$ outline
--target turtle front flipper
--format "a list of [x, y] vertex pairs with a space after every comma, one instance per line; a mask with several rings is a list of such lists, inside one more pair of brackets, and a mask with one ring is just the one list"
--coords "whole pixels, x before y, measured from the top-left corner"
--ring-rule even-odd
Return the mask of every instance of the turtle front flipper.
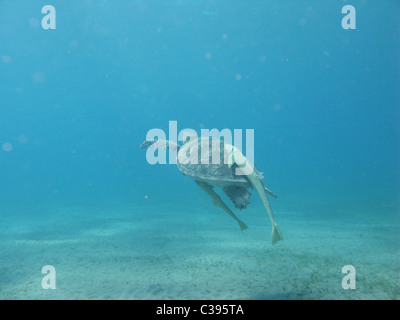
[[172, 141], [166, 140], [147, 140], [143, 142], [140, 147], [142, 149], [158, 149], [156, 148], [167, 150], [175, 151], [175, 152], [179, 151], [180, 147], [179, 145]]
[[242, 231], [248, 228], [248, 226], [237, 217], [227, 206], [222, 200], [217, 193], [213, 190], [213, 186], [210, 185], [206, 183], [198, 181], [196, 181], [197, 185], [206, 193], [212, 198], [213, 202], [214, 205], [222, 209], [226, 212], [234, 219], [237, 221]]

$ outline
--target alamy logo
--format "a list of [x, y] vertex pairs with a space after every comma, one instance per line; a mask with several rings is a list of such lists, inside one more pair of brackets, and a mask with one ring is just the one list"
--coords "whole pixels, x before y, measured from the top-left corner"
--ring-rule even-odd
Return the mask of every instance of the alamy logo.
[[55, 267], [51, 265], [47, 265], [43, 267], [41, 272], [42, 274], [46, 274], [47, 275], [43, 277], [42, 282], [42, 288], [47, 290], [48, 289], [56, 289], [56, 274]]
[[349, 289], [356, 289], [356, 271], [353, 265], [347, 265], [342, 268], [342, 273], [347, 274], [342, 280], [342, 288], [346, 290]]
[[347, 5], [342, 8], [342, 13], [347, 15], [342, 18], [342, 28], [346, 30], [349, 29], [356, 29], [356, 11], [354, 6], [350, 5]]
[[[253, 169], [254, 157], [254, 129], [246, 129], [245, 141], [246, 147], [246, 157], [242, 154], [243, 142], [242, 136], [243, 134], [243, 129], [234, 129], [233, 132], [227, 128], [220, 131], [217, 129], [201, 129], [201, 136], [199, 137], [194, 129], [182, 129], [178, 135], [177, 121], [169, 121], [168, 141], [165, 132], [161, 129], [155, 128], [148, 131], [145, 142], [141, 148], [148, 148], [146, 154], [146, 158], [149, 164], [167, 164], [167, 150], [169, 150], [168, 164], [173, 164], [204, 164], [222, 164], [233, 165], [234, 163], [240, 168], [236, 168], [236, 174], [241, 175], [246, 175], [251, 173]], [[178, 141], [182, 142], [182, 146], [178, 144]]]
[[54, 7], [55, 6], [48, 5], [46, 5], [42, 7], [42, 14], [47, 14], [42, 18], [42, 22], [41, 24], [43, 29], [47, 30], [48, 29], [56, 29], [56, 11]]

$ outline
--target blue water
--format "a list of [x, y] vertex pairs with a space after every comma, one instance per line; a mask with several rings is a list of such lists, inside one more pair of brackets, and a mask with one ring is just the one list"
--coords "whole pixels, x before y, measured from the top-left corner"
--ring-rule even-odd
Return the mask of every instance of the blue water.
[[[0, 269], [0, 298], [74, 298], [249, 299], [254, 298], [327, 299], [399, 299], [400, 153], [399, 3], [395, 1], [203, 1], [187, 0], [50, 2], [56, 8], [56, 30], [44, 30], [41, 26], [43, 1], [4, 1], [0, 5], [0, 229]], [[270, 224], [257, 193], [253, 192], [250, 208], [237, 214], [250, 226], [242, 235], [233, 221], [211, 203], [210, 199], [188, 178], [179, 173], [175, 165], [148, 165], [145, 151], [139, 148], [150, 129], [161, 128], [168, 135], [169, 121], [177, 121], [178, 129], [191, 128], [200, 133], [201, 128], [254, 129], [255, 164], [265, 175], [265, 184], [280, 197], [270, 201], [285, 240], [273, 247], [270, 242]], [[133, 287], [120, 296], [120, 287], [97, 288], [111, 270], [93, 271], [116, 244], [120, 248], [116, 265], [136, 265], [145, 275], [155, 276], [159, 267], [173, 274], [171, 280], [139, 281], [132, 278], [124, 285]], [[226, 294], [226, 282], [242, 293], [243, 282], [233, 282], [249, 264], [256, 270], [267, 261], [276, 268], [275, 277], [284, 277], [287, 284], [267, 283], [262, 273], [249, 272], [245, 294]], [[62, 280], [64, 269], [70, 275], [69, 283], [60, 281], [63, 291], [42, 290], [40, 269], [47, 264], [55, 265]], [[342, 267], [346, 263], [361, 269], [360, 283], [355, 291], [341, 289]], [[80, 261], [93, 278], [82, 292], [73, 289], [72, 265]], [[339, 286], [332, 291], [315, 275], [293, 284], [305, 270], [287, 270], [278, 263], [311, 268], [313, 274], [324, 274]], [[347, 4], [356, 6], [356, 30], [343, 30], [341, 8]], [[231, 276], [213, 287], [205, 290], [202, 271], [208, 268]], [[225, 260], [217, 262], [204, 258], [221, 240], [226, 246], [217, 251]], [[63, 255], [63, 240], [80, 258]], [[311, 267], [315, 257], [322, 259], [326, 271]], [[383, 269], [390, 276], [378, 280], [373, 277]], [[177, 251], [180, 255], [182, 269], [174, 268]], [[100, 240], [88, 230], [105, 230]], [[187, 270], [194, 267], [199, 276], [188, 277]], [[204, 291], [191, 291], [193, 281]], [[86, 243], [84, 239], [95, 242], [96, 250]], [[161, 256], [160, 260], [146, 259], [153, 254]], [[189, 252], [196, 252], [196, 257], [190, 259]], [[196, 247], [203, 240], [205, 247]]]

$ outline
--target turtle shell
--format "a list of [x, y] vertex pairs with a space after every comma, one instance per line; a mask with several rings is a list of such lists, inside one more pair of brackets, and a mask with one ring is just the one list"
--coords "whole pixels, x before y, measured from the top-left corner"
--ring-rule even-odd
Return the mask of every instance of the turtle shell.
[[209, 183], [209, 184], [222, 187], [227, 186], [240, 186], [248, 188], [252, 186], [245, 175], [236, 175], [235, 172], [237, 167], [234, 165], [230, 167], [228, 165], [228, 160], [232, 150], [232, 145], [224, 143], [224, 141], [208, 137], [202, 137], [188, 142], [183, 145], [178, 152], [177, 163], [179, 169], [184, 175], [192, 178], [198, 181]]

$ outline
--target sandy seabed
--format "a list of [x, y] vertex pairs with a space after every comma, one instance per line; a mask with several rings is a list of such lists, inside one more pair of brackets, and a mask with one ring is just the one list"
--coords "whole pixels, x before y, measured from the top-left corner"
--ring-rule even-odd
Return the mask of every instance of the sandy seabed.
[[[392, 220], [350, 212], [333, 215], [306, 214], [301, 211], [277, 211], [275, 215], [286, 240], [272, 247], [270, 240], [271, 225], [261, 205], [253, 205], [238, 214], [250, 227], [242, 233], [233, 220], [217, 208], [207, 205], [171, 205], [123, 206], [119, 205], [98, 207], [56, 207], [52, 209], [3, 209], [0, 213], [0, 299], [396, 299], [400, 299], [400, 248], [399, 225]], [[46, 265], [53, 265], [56, 270], [56, 290], [44, 290], [41, 285], [43, 275], [40, 270]], [[356, 290], [346, 290], [342, 289], [342, 268], [346, 265], [353, 265], [356, 270]]]

